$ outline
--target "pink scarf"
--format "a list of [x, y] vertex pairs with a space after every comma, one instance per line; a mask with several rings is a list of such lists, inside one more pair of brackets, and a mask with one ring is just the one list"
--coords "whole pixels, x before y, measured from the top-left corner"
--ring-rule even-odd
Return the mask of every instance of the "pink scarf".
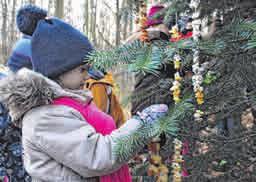
[[[95, 128], [96, 132], [100, 133], [103, 135], [107, 135], [111, 133], [112, 131], [116, 129], [116, 126], [114, 121], [112, 117], [99, 110], [93, 103], [88, 104], [84, 105], [84, 104], [74, 99], [66, 97], [62, 97], [54, 100], [53, 103], [55, 105], [65, 105], [75, 109], [76, 110], [80, 112], [80, 113], [85, 119], [89, 124]], [[125, 165], [115, 172], [111, 174], [103, 176], [100, 177], [100, 182], [130, 182], [132, 181], [131, 176], [129, 172], [129, 168], [128, 165]]]

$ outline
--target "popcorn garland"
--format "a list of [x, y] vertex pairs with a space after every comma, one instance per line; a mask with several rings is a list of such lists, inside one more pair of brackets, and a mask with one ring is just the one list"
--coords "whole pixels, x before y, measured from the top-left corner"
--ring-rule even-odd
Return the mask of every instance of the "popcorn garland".
[[203, 118], [202, 118], [204, 114], [204, 112], [200, 110], [196, 110], [196, 112], [194, 114], [194, 120], [199, 122], [203, 121]]
[[204, 67], [200, 67], [199, 62], [199, 58], [198, 54], [199, 54], [197, 50], [196, 49], [193, 61], [193, 65], [192, 68], [194, 75], [192, 77], [192, 81], [195, 94], [196, 100], [197, 98], [197, 103], [198, 105], [202, 105], [204, 102], [204, 95], [203, 90], [204, 90], [202, 86], [200, 85], [203, 83], [203, 79], [202, 72], [204, 71], [203, 68]]
[[174, 67], [176, 71], [175, 75], [174, 76], [174, 80], [173, 85], [170, 89], [170, 91], [171, 91], [173, 95], [173, 99], [176, 104], [180, 102], [181, 101], [180, 97], [181, 91], [181, 84], [180, 82], [182, 81], [182, 77], [180, 75], [179, 71], [181, 67], [181, 59], [179, 55], [175, 55], [174, 58]]
[[182, 180], [182, 168], [181, 163], [185, 162], [184, 161], [183, 158], [181, 154], [182, 150], [182, 142], [176, 138], [175, 138], [173, 142], [174, 144], [174, 152], [172, 165], [173, 181], [174, 182], [181, 182]]
[[[202, 74], [204, 70], [204, 68], [202, 67], [200, 67], [199, 58], [199, 51], [197, 50], [194, 51], [194, 56], [192, 70], [194, 74], [192, 77], [192, 79], [193, 89], [195, 94], [196, 100], [198, 105], [202, 105], [204, 102], [204, 92], [203, 94], [204, 89], [201, 85], [203, 82], [203, 78]], [[200, 110], [196, 110], [196, 111], [194, 114], [194, 119], [199, 122], [203, 121], [203, 118], [204, 112]]]
[[[194, 74], [192, 77], [193, 88], [195, 95], [197, 103], [199, 106], [203, 104], [204, 102], [204, 88], [202, 87], [203, 79], [202, 72], [203, 74], [204, 70], [203, 66], [200, 65], [199, 56], [199, 51], [198, 49], [194, 49], [194, 53], [192, 70]], [[192, 25], [193, 29], [193, 38], [195, 42], [198, 42], [199, 40], [201, 29], [200, 31], [201, 21], [198, 14], [199, 13], [194, 13], [192, 17], [193, 19]], [[196, 110], [195, 114], [194, 112], [194, 117], [195, 121], [203, 121], [202, 116], [205, 114], [200, 110]]]

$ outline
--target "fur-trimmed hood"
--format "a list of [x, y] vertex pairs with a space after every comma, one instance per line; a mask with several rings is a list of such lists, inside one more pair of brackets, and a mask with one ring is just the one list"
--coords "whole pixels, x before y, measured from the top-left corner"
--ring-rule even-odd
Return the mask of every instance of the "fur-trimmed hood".
[[86, 103], [87, 102], [91, 101], [92, 97], [89, 91], [79, 90], [80, 91], [68, 90], [64, 90], [60, 85], [53, 81], [36, 72], [24, 68], [19, 71], [15, 74], [11, 74], [5, 78], [0, 80], [0, 102], [4, 104], [8, 110], [13, 122], [20, 127], [20, 122], [25, 113], [33, 108], [44, 105], [51, 104], [53, 99], [65, 96], [74, 98]]

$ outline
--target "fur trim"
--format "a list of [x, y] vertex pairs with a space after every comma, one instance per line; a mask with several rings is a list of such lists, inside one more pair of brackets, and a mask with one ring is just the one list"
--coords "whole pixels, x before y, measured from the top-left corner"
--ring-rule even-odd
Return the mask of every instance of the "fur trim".
[[70, 97], [74, 98], [83, 102], [90, 102], [92, 98], [91, 93], [83, 90], [79, 91], [67, 90], [62, 89], [60, 85], [53, 81], [47, 78], [40, 74], [39, 74], [25, 68], [20, 70], [17, 74], [12, 74], [0, 80], [0, 101], [9, 109], [9, 113], [12, 118], [12, 120], [16, 125], [20, 126], [19, 121], [21, 120], [25, 113], [34, 108], [39, 106], [51, 104], [53, 99], [60, 97]]

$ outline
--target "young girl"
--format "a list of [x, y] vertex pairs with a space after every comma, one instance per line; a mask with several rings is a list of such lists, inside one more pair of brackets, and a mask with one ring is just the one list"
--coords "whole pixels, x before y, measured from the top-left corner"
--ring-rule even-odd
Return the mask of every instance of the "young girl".
[[[79, 89], [83, 88], [84, 80], [87, 76], [86, 71], [87, 67], [83, 65], [86, 55], [92, 50], [92, 46], [86, 37], [81, 33], [69, 25], [55, 18], [40, 20], [32, 36], [32, 65], [35, 72], [24, 69], [0, 81], [0, 99], [7, 107], [14, 123], [18, 126], [22, 128], [23, 135], [22, 140], [24, 151], [24, 166], [35, 182], [76, 182], [99, 181], [131, 181], [127, 166], [123, 165], [144, 146], [133, 146], [128, 150], [126, 157], [120, 156], [115, 153], [116, 147], [122, 138], [137, 134], [143, 127], [145, 132], [150, 133], [150, 128], [145, 126], [153, 123], [161, 116], [167, 112], [167, 106], [163, 105], [155, 105], [145, 109], [139, 116], [134, 117], [126, 122], [122, 127], [116, 130], [113, 119], [109, 116], [98, 110], [91, 101], [92, 99], [89, 93]], [[146, 137], [138, 135], [141, 141], [149, 141], [154, 135]]]

